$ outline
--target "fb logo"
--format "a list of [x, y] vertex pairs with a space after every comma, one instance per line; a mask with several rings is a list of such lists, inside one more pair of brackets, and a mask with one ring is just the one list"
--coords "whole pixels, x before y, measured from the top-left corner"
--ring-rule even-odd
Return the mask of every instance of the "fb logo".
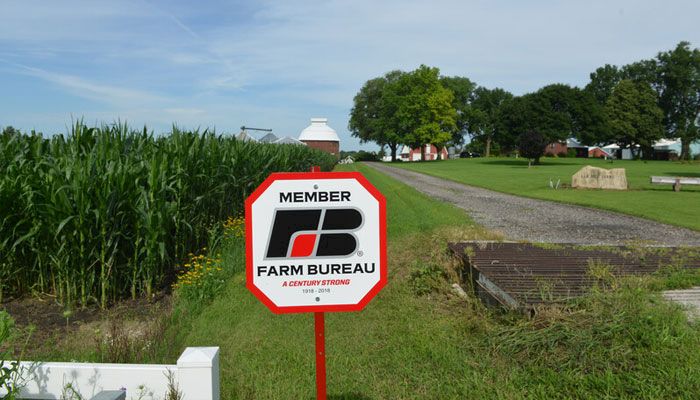
[[275, 210], [274, 221], [268, 244], [265, 258], [343, 257], [351, 255], [357, 249], [358, 243], [357, 238], [352, 232], [356, 231], [363, 225], [363, 217], [360, 211], [354, 208], [315, 208], [313, 209], [289, 209]]

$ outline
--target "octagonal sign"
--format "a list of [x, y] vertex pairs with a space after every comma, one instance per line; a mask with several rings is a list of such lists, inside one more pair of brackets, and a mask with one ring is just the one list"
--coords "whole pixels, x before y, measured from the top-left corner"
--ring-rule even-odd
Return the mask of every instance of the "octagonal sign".
[[346, 311], [359, 311], [385, 286], [387, 279], [386, 250], [386, 204], [384, 196], [358, 172], [316, 172], [312, 173], [273, 173], [246, 199], [246, 282], [248, 289], [275, 313]]

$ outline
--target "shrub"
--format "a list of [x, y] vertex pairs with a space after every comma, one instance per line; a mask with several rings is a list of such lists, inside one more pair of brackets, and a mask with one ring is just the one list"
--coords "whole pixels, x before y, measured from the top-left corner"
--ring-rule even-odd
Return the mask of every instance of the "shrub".
[[352, 156], [355, 162], [356, 161], [379, 161], [380, 159], [377, 154], [378, 153], [373, 152], [369, 152], [361, 150]]
[[521, 156], [527, 158], [535, 164], [539, 164], [539, 160], [544, 153], [545, 148], [547, 144], [547, 140], [545, 136], [539, 132], [535, 131], [529, 131], [520, 135], [519, 140], [519, 145], [518, 149]]

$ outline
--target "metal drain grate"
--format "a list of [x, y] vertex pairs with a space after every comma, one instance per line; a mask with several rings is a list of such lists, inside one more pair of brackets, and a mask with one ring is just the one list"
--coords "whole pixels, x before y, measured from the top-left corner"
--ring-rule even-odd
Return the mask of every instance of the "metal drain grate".
[[605, 283], [606, 278], [630, 275], [650, 274], [664, 267], [689, 268], [700, 268], [700, 248], [605, 246], [584, 246], [569, 244], [541, 244], [502, 242], [460, 242], [448, 244], [451, 251], [462, 260], [464, 265], [463, 278], [471, 281], [478, 296], [487, 304], [498, 305], [511, 309], [531, 309], [539, 304], [561, 302], [585, 294], [596, 283]]

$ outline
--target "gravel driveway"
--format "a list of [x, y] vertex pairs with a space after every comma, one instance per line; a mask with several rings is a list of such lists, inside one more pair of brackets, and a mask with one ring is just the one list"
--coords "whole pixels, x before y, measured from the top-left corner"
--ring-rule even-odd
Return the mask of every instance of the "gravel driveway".
[[660, 245], [683, 245], [700, 246], [700, 232], [617, 213], [589, 208], [521, 197], [466, 185], [378, 163], [365, 164], [394, 178], [430, 196], [453, 204], [467, 211], [476, 222], [490, 229], [502, 232], [507, 239], [535, 242], [575, 243], [580, 244], [624, 244], [631, 241], [642, 241]]

